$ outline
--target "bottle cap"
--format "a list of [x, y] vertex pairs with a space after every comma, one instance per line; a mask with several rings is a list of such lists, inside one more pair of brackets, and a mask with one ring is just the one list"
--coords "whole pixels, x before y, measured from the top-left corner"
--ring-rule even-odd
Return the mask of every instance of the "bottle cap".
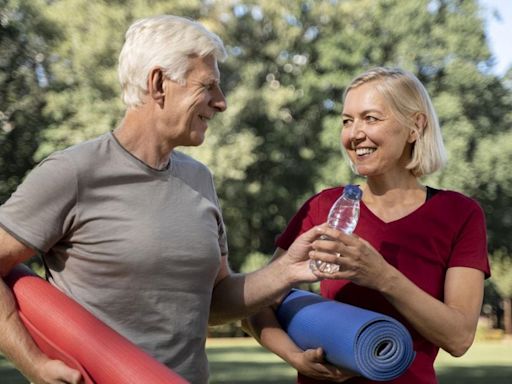
[[347, 196], [349, 198], [355, 200], [360, 200], [362, 196], [362, 190], [360, 189], [358, 185], [353, 185], [349, 184], [344, 187], [344, 191], [343, 194]]

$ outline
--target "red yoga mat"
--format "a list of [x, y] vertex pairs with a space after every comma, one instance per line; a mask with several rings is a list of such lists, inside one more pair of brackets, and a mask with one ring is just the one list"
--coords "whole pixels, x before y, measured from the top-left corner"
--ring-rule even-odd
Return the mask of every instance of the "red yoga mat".
[[58, 359], [81, 372], [86, 384], [184, 384], [188, 382], [139, 348], [121, 335], [95, 317], [83, 307], [43, 279], [37, 276], [26, 265], [17, 265], [4, 280], [12, 291], [16, 300], [20, 317], [40, 349], [52, 359]]

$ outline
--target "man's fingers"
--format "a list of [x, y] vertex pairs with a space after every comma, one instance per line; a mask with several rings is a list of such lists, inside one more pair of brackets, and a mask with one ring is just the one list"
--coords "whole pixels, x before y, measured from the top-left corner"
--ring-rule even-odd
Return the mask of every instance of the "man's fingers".
[[61, 361], [55, 360], [53, 362], [55, 374], [60, 377], [60, 380], [65, 383], [74, 384], [81, 384], [84, 382], [81, 373], [77, 370], [71, 368]]
[[320, 238], [323, 235], [325, 235], [325, 231], [330, 228], [325, 224], [321, 224], [323, 225], [316, 226], [307, 231], [300, 235], [301, 240], [311, 243], [315, 240]]

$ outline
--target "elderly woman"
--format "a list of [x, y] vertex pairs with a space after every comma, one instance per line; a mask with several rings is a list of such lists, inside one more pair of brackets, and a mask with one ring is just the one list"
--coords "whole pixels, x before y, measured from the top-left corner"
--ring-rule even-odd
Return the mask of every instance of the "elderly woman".
[[[400, 69], [374, 68], [355, 78], [345, 91], [342, 118], [341, 142], [345, 155], [354, 171], [365, 179], [359, 222], [352, 236], [330, 229], [328, 234], [332, 241], [318, 240], [313, 245], [311, 258], [339, 265], [339, 272], [331, 273], [314, 272], [321, 278], [321, 293], [325, 297], [390, 315], [405, 324], [413, 336], [416, 358], [409, 369], [392, 383], [432, 384], [437, 382], [433, 364], [440, 347], [454, 356], [462, 356], [472, 344], [482, 303], [484, 279], [490, 275], [487, 253], [484, 213], [475, 200], [456, 192], [432, 188], [421, 183], [420, 177], [438, 170], [445, 163], [445, 153], [437, 117], [425, 88], [414, 75]], [[265, 346], [280, 356], [299, 371], [298, 383], [320, 383], [325, 382], [370, 383], [374, 381], [352, 375], [328, 364], [323, 359], [321, 349], [303, 351], [293, 343], [279, 326], [271, 312], [267, 310], [251, 318], [248, 325], [251, 332]], [[295, 215], [277, 241], [278, 249], [276, 258], [290, 246], [295, 238], [312, 227], [325, 221], [330, 207], [342, 192], [342, 187], [325, 190], [310, 198]]]

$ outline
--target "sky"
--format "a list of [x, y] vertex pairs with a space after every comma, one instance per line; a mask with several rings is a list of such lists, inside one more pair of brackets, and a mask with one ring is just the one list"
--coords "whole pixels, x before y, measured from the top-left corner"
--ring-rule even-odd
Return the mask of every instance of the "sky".
[[[484, 9], [484, 15], [487, 26], [487, 31], [490, 48], [496, 60], [496, 65], [493, 71], [498, 75], [504, 75], [505, 71], [512, 65], [512, 0], [479, 0]], [[493, 15], [494, 11], [498, 12], [500, 16], [499, 20]]]

